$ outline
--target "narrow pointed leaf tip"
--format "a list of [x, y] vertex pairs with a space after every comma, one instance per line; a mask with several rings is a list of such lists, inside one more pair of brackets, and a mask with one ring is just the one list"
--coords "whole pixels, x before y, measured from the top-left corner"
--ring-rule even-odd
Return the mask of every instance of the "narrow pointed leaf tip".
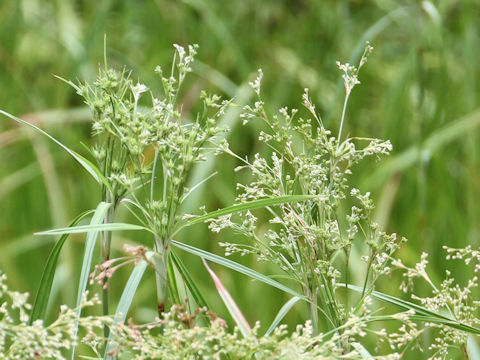
[[251, 335], [251, 329], [247, 321], [236, 303], [215, 273], [211, 270], [206, 261], [202, 257], [202, 262], [212, 278], [219, 294], [226, 306], [230, 314], [239, 328], [243, 336], [247, 337]]
[[30, 123], [11, 114], [0, 109], [0, 114], [1, 114], [21, 124], [29, 127], [34, 129], [38, 132], [42, 134], [47, 137], [61, 147], [71, 155], [77, 162], [81, 164], [92, 177], [99, 183], [103, 184], [111, 191], [113, 191], [112, 187], [108, 180], [97, 167], [90, 161], [74, 151], [52, 136], [45, 131], [35, 125]]
[[265, 335], [270, 335], [275, 329], [282, 320], [287, 314], [292, 307], [302, 298], [295, 296], [285, 303], [279, 311], [268, 330], [266, 331]]
[[48, 230], [46, 231], [36, 232], [35, 235], [58, 235], [65, 234], [84, 233], [92, 231], [110, 231], [133, 230], [149, 230], [142, 226], [133, 224], [121, 223], [107, 223], [105, 224], [93, 224], [70, 227]]
[[314, 199], [319, 197], [316, 195], [288, 195], [284, 196], [280, 196], [255, 200], [243, 203], [230, 206], [225, 208], [219, 209], [197, 217], [191, 219], [182, 224], [181, 228], [189, 226], [206, 221], [207, 220], [230, 214], [238, 213], [261, 208], [287, 203], [301, 202]]

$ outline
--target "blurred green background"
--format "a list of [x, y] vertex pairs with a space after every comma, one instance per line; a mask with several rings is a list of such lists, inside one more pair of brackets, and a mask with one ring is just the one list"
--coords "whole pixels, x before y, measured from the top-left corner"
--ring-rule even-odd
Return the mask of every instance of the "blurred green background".
[[[183, 94], [183, 101], [189, 105], [203, 87], [229, 98], [235, 95], [237, 104], [248, 102], [251, 95], [244, 84], [253, 79], [258, 68], [264, 71], [263, 96], [271, 113], [281, 106], [300, 107], [303, 88], [308, 87], [326, 126], [337, 132], [344, 92], [341, 76], [335, 64], [335, 60], [357, 62], [367, 39], [376, 48], [360, 75], [361, 85], [354, 89], [348, 111], [345, 130], [349, 135], [386, 138], [392, 141], [394, 149], [390, 158], [358, 167], [351, 181], [363, 191], [371, 191], [378, 204], [376, 218], [386, 230], [406, 236], [410, 240], [399, 253], [405, 263], [414, 264], [424, 250], [430, 254], [430, 270], [435, 280], [442, 279], [448, 266], [462, 283], [472, 275], [462, 267], [455, 273], [456, 263], [444, 262], [443, 245], [462, 247], [468, 244], [477, 247], [480, 228], [480, 148], [478, 130], [480, 123], [479, 92], [480, 26], [480, 2], [467, 1], [313, 0], [253, 0], [231, 1], [195, 0], [176, 1], [4, 0], [0, 3], [0, 108], [37, 124], [77, 151], [87, 154], [80, 143], [90, 144], [89, 113], [73, 90], [53, 76], [92, 81], [103, 58], [104, 33], [107, 37], [107, 54], [111, 64], [132, 69], [134, 76], [153, 89], [160, 89], [160, 83], [153, 70], [157, 64], [169, 66], [173, 53], [172, 44], [200, 44], [198, 62]], [[100, 192], [87, 173], [61, 148], [2, 117], [0, 125], [0, 268], [8, 274], [12, 288], [35, 293], [47, 257], [55, 239], [34, 237], [32, 232], [65, 225], [82, 211], [93, 208], [100, 200]], [[252, 324], [258, 319], [267, 327], [288, 296], [221, 268], [213, 266]], [[232, 204], [235, 194], [234, 183], [248, 180], [247, 174], [232, 172], [236, 162], [226, 156], [212, 159], [220, 173], [187, 204], [186, 211], [193, 211], [203, 204], [211, 210]], [[53, 316], [59, 303], [73, 304], [82, 251], [82, 236], [71, 237], [64, 249], [54, 289]], [[255, 124], [242, 127], [236, 116], [237, 108], [230, 115], [230, 146], [242, 156], [261, 151], [255, 140]], [[204, 226], [198, 225], [177, 239], [220, 254], [219, 241], [236, 240], [231, 233], [212, 234]], [[182, 255], [215, 310], [227, 320], [228, 315], [199, 259]], [[154, 279], [148, 274], [135, 299], [133, 316], [145, 322], [155, 311]], [[126, 238], [152, 245], [148, 235], [126, 233], [114, 238], [114, 247], [119, 251]], [[240, 258], [241, 262], [262, 272], [271, 273], [276, 270], [251, 258]], [[380, 289], [397, 296], [399, 281], [393, 273], [394, 281], [386, 281]], [[306, 309], [300, 306], [286, 318], [291, 323], [305, 320]], [[119, 294], [127, 275], [126, 271], [114, 277], [112, 292]], [[117, 220], [126, 220], [126, 214], [119, 213]]]

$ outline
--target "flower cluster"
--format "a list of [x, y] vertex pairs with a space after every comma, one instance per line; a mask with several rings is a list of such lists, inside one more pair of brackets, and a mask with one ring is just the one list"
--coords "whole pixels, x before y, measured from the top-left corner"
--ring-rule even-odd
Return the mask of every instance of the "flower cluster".
[[[113, 354], [117, 356], [127, 355], [139, 359], [170, 359], [175, 360], [192, 359], [222, 359], [226, 358], [234, 360], [254, 359], [277, 360], [297, 359], [306, 360], [320, 359], [331, 360], [340, 358], [353, 359], [363, 359], [366, 350], [353, 339], [359, 339], [365, 335], [366, 317], [352, 317], [345, 325], [345, 330], [342, 335], [336, 334], [332, 335], [324, 334], [314, 335], [314, 330], [309, 320], [303, 325], [298, 325], [290, 335], [285, 325], [278, 326], [271, 335], [258, 336], [259, 322], [255, 325], [250, 336], [242, 337], [238, 329], [229, 332], [224, 321], [204, 309], [198, 309], [191, 315], [185, 313], [185, 308], [178, 306], [174, 306], [169, 313], [165, 313], [153, 323], [138, 325], [131, 323], [127, 325], [120, 325], [112, 330], [117, 344]], [[346, 352], [340, 344], [348, 340], [354, 342], [357, 346]], [[395, 352], [384, 356], [374, 357], [380, 359], [401, 359], [400, 353]], [[200, 326], [196, 325], [197, 318], [208, 319], [209, 326]], [[152, 329], [163, 328], [162, 335], [155, 335]]]
[[364, 52], [362, 56], [358, 68], [348, 63], [342, 65], [338, 60], [336, 63], [338, 68], [345, 74], [342, 75], [344, 82], [347, 98], [355, 86], [356, 85], [361, 83], [358, 79], [358, 73], [360, 69], [367, 61], [368, 57], [371, 53], [373, 51], [373, 47], [367, 42]]
[[[183, 193], [183, 180], [193, 163], [204, 159], [203, 150], [208, 141], [222, 131], [216, 124], [230, 102], [221, 100], [219, 96], [202, 92], [203, 110], [193, 122], [185, 121], [181, 113], [181, 107], [177, 103], [178, 95], [187, 73], [191, 72], [198, 45], [190, 45], [187, 50], [182, 46], [174, 44], [175, 54], [170, 74], [166, 76], [161, 67], [157, 66], [154, 71], [160, 76], [164, 94], [156, 98], [146, 85], [132, 82], [131, 73], [126, 70], [118, 71], [108, 67], [101, 69], [97, 78], [93, 84], [74, 84], [69, 82], [92, 110], [93, 118], [92, 131], [97, 141], [92, 153], [104, 175], [112, 184], [114, 190], [113, 199], [118, 202], [126, 193], [132, 193], [139, 182], [144, 185], [146, 176], [152, 173], [153, 161], [145, 158], [145, 151], [150, 148], [155, 151], [156, 157], [161, 163], [163, 175], [169, 179], [168, 189], [164, 189], [168, 194]], [[150, 105], [141, 105], [140, 102], [145, 95], [150, 95]]]
[[[324, 308], [329, 310], [326, 315], [334, 326], [341, 326], [348, 316], [350, 309], [344, 309], [334, 294], [340, 279], [349, 282], [349, 258], [354, 242], [363, 240], [365, 252], [362, 258], [365, 262], [364, 294], [371, 290], [378, 276], [390, 272], [389, 264], [391, 256], [403, 241], [394, 234], [384, 233], [371, 218], [374, 205], [369, 192], [364, 193], [348, 184], [353, 167], [367, 157], [385, 155], [393, 149], [390, 142], [377, 139], [351, 138], [342, 141], [323, 126], [306, 89], [302, 100], [312, 118], [297, 118], [298, 109], [281, 108], [277, 114], [269, 116], [260, 97], [254, 104], [245, 106], [242, 116], [245, 122], [258, 120], [264, 123], [266, 129], [259, 133], [259, 140], [267, 145], [271, 152], [269, 158], [256, 153], [251, 160], [236, 155], [228, 146], [224, 146], [223, 151], [239, 160], [243, 164], [236, 169], [249, 169], [254, 179], [248, 184], [238, 184], [236, 203], [242, 203], [264, 198], [303, 194], [313, 196], [311, 200], [294, 203], [288, 203], [268, 208], [271, 226], [266, 229], [256, 229], [255, 217], [249, 213], [209, 220], [211, 229], [217, 232], [225, 228], [231, 228], [253, 240], [250, 244], [224, 244], [227, 255], [238, 252], [244, 255], [249, 253], [256, 254], [261, 259], [275, 263], [291, 277], [301, 284], [305, 293], [314, 302], [320, 299]], [[350, 90], [357, 81], [358, 69], [345, 64], [346, 77], [345, 84]], [[258, 77], [251, 85], [256, 94], [260, 96], [260, 82], [264, 74], [260, 71]], [[368, 44], [360, 62], [359, 69], [365, 62], [371, 48]], [[343, 210], [347, 202], [353, 202], [350, 213], [344, 214]], [[366, 142], [363, 147], [357, 143]]]
[[[57, 319], [49, 325], [44, 324], [42, 320], [37, 320], [30, 324], [29, 319], [31, 305], [27, 302], [29, 294], [9, 290], [6, 282], [7, 278], [5, 274], [0, 273], [0, 352], [5, 360], [30, 359], [66, 359], [65, 352], [78, 343], [74, 323], [78, 320], [84, 334], [80, 340], [94, 347], [99, 343], [97, 334], [104, 324], [111, 325], [111, 319], [107, 317], [88, 317], [78, 318], [76, 311], [62, 305]], [[82, 308], [101, 304], [97, 296], [87, 300], [87, 293], [82, 304]]]
[[[480, 309], [480, 301], [476, 300], [478, 297], [474, 295], [479, 286], [477, 274], [475, 275], [463, 286], [455, 282], [448, 270], [445, 278], [438, 287], [428, 274], [427, 268], [428, 264], [428, 254], [422, 253], [420, 261], [413, 267], [409, 267], [405, 265], [399, 260], [395, 260], [393, 263], [397, 268], [403, 271], [404, 282], [401, 287], [406, 292], [413, 289], [414, 283], [416, 279], [424, 281], [431, 290], [431, 295], [424, 297], [417, 295], [412, 291], [411, 297], [429, 310], [438, 313], [444, 314], [453, 321], [458, 321], [464, 324], [472, 326], [476, 326], [480, 325], [480, 319], [477, 317]], [[454, 346], [464, 346], [467, 342], [468, 338], [468, 334], [460, 329], [447, 326], [445, 324], [433, 323], [429, 323], [425, 326], [431, 330], [437, 330], [429, 349], [433, 351], [432, 359], [443, 358], [449, 354], [449, 350]], [[474, 274], [478, 273], [478, 250], [474, 250], [469, 246], [463, 249], [455, 249], [444, 247], [447, 252], [446, 260], [463, 260], [468, 265], [473, 264], [474, 268]]]

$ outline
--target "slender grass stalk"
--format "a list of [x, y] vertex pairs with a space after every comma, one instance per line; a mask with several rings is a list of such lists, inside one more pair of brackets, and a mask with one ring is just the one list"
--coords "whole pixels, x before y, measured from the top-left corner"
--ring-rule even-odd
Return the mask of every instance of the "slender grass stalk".
[[339, 131], [337, 139], [338, 144], [340, 144], [341, 140], [341, 138], [344, 122], [345, 119], [347, 106], [350, 94], [350, 91], [347, 91], [346, 94], [343, 105], [342, 113], [341, 118]]
[[318, 294], [317, 296], [317, 291], [316, 289], [314, 290], [309, 290], [310, 292], [309, 296], [310, 302], [308, 305], [309, 313], [309, 317], [311, 320], [314, 331], [313, 335], [317, 335], [319, 331], [319, 322], [317, 304]]
[[163, 241], [159, 237], [155, 236], [155, 253], [153, 257], [153, 261], [155, 268], [155, 276], [157, 288], [157, 310], [160, 317], [163, 314], [166, 308], [166, 304], [168, 287], [168, 265], [169, 249], [169, 245]]
[[[101, 234], [101, 240], [102, 258], [103, 264], [110, 260], [111, 253], [111, 249], [112, 231], [103, 231]], [[103, 315], [105, 316], [109, 315], [109, 298], [108, 277], [103, 278], [102, 291], [102, 307]], [[109, 224], [114, 222], [114, 217], [116, 209], [115, 202], [110, 192], [106, 189], [105, 202], [114, 204], [108, 209], [103, 224]], [[109, 335], [109, 330], [108, 326], [104, 326], [104, 335], [106, 339]], [[108, 268], [105, 270], [108, 271]]]

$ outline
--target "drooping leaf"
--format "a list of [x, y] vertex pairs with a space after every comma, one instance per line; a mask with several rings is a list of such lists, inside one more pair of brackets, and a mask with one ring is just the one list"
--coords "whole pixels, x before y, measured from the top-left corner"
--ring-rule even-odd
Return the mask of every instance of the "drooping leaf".
[[[29, 322], [30, 326], [36, 319], [41, 319], [45, 320], [45, 315], [51, 291], [53, 281], [56, 270], [57, 261], [63, 246], [69, 234], [64, 234], [55, 244], [47, 260], [42, 276], [33, 307]], [[81, 220], [93, 212], [92, 210], [83, 213], [78, 216], [71, 222], [70, 227], [77, 225]]]
[[216, 274], [211, 270], [206, 261], [202, 257], [202, 262], [212, 278], [219, 294], [239, 329], [243, 336], [246, 337], [250, 336], [252, 331], [248, 323], [243, 314], [234, 300], [228, 291], [224, 286]]
[[58, 235], [65, 234], [84, 233], [89, 232], [110, 231], [133, 230], [145, 230], [149, 231], [150, 230], [140, 225], [121, 223], [92, 223], [88, 225], [82, 225], [78, 226], [55, 229], [44, 231], [38, 232], [34, 235]]
[[0, 109], [0, 113], [7, 117], [23, 125], [25, 125], [33, 129], [47, 137], [65, 150], [78, 162], [84, 167], [87, 171], [98, 183], [103, 184], [113, 193], [113, 190], [110, 183], [106, 177], [102, 173], [93, 163], [79, 154], [69, 148], [61, 142], [37, 126], [6, 112]]
[[372, 359], [373, 357], [368, 351], [361, 343], [357, 342], [351, 342], [352, 347], [358, 352], [363, 359]]
[[316, 195], [289, 195], [285, 196], [281, 196], [250, 201], [245, 203], [239, 204], [216, 210], [200, 216], [193, 218], [184, 222], [176, 232], [185, 227], [204, 222], [204, 221], [226, 215], [251, 210], [257, 209], [280, 204], [284, 203], [288, 203], [299, 202], [309, 200], [316, 198]]
[[[432, 322], [445, 325], [469, 333], [480, 335], [480, 329], [461, 322], [430, 310], [422, 306], [396, 297], [376, 291], [371, 291], [370, 296], [384, 302], [401, 308], [405, 310], [413, 310], [416, 315], [410, 318], [420, 321], [427, 322]], [[362, 293], [363, 289], [362, 287], [353, 285], [347, 285], [348, 288], [357, 292]], [[345, 287], [345, 284], [339, 284], [337, 285]]]
[[274, 280], [269, 277], [255, 271], [245, 266], [220, 256], [211, 253], [201, 249], [173, 240], [171, 241], [172, 245], [186, 251], [205, 259], [227, 267], [233, 270], [241, 273], [248, 276], [253, 279], [257, 280], [277, 288], [285, 292], [298, 297], [303, 300], [309, 302], [308, 298], [292, 289]]

